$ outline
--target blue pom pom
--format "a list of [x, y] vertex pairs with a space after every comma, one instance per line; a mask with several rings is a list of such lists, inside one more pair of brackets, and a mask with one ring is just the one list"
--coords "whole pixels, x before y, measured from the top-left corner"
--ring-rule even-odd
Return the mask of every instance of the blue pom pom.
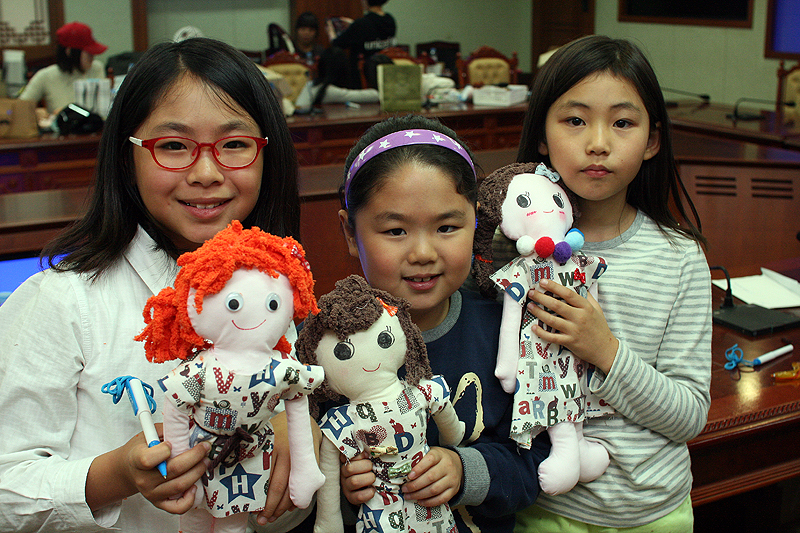
[[569, 243], [573, 251], [577, 251], [581, 249], [586, 241], [582, 232], [576, 228], [571, 228], [568, 232], [565, 237], [565, 242]]
[[570, 244], [565, 241], [561, 241], [555, 245], [555, 249], [553, 253], [553, 257], [559, 264], [563, 264], [567, 262], [572, 254], [572, 248]]

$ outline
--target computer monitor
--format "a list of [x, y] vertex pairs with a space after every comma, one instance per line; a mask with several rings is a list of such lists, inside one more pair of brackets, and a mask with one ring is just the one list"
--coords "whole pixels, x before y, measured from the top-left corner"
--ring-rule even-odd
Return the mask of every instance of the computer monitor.
[[19, 258], [0, 260], [0, 306], [12, 292], [28, 278], [43, 269], [39, 266], [39, 257], [26, 257], [24, 258]]

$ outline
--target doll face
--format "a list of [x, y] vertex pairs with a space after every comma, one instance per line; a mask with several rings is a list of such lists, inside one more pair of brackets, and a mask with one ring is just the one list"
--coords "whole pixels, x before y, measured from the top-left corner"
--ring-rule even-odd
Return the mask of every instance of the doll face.
[[535, 238], [546, 236], [561, 240], [573, 224], [573, 214], [572, 207], [563, 189], [544, 176], [526, 173], [515, 176], [510, 183], [502, 208], [502, 218], [501, 229], [507, 237], [516, 240], [525, 235]]
[[190, 290], [188, 301], [188, 315], [196, 332], [213, 343], [215, 348], [233, 351], [247, 351], [260, 350], [266, 353], [274, 347], [286, 331], [293, 316], [293, 292], [287, 276], [281, 275], [275, 278], [256, 269], [239, 269], [234, 272], [231, 278], [219, 293], [204, 296], [202, 313], [197, 313], [194, 303], [195, 289]]
[[341, 342], [332, 331], [327, 331], [319, 342], [316, 352], [319, 364], [325, 368], [325, 377], [332, 389], [352, 400], [366, 393], [383, 391], [387, 382], [397, 381], [397, 370], [404, 364], [406, 349], [405, 336], [398, 319], [384, 310], [380, 318], [366, 330], [357, 332]]

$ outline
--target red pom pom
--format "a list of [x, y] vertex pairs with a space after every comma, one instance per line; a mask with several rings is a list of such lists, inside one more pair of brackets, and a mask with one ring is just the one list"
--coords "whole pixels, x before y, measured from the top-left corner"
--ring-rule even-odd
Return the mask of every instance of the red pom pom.
[[555, 247], [554, 241], [549, 237], [542, 237], [537, 240], [534, 249], [537, 254], [542, 258], [546, 258], [552, 255], [554, 251]]

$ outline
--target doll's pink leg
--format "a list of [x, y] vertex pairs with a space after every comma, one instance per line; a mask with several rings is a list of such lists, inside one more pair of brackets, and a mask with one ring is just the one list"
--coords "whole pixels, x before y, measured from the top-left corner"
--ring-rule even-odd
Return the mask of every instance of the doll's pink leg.
[[215, 518], [207, 511], [203, 509], [192, 509], [180, 516], [180, 533], [213, 533], [214, 531]]
[[546, 494], [555, 495], [565, 493], [572, 489], [579, 480], [580, 470], [580, 461], [578, 439], [573, 422], [562, 422], [554, 425], [547, 430], [552, 444], [550, 456], [539, 465], [538, 474], [541, 488]]
[[305, 395], [285, 402], [290, 450], [291, 468], [289, 480], [290, 497], [295, 506], [301, 509], [307, 508], [311, 502], [314, 494], [324, 483], [325, 477], [320, 470], [316, 457], [308, 407], [308, 399]]
[[608, 467], [610, 460], [608, 452], [604, 446], [598, 442], [587, 440], [583, 434], [583, 422], [575, 422], [575, 427], [578, 439], [580, 454], [580, 473], [579, 482], [586, 482], [593, 481], [602, 475]]
[[224, 518], [216, 518], [213, 527], [213, 533], [246, 533], [248, 518], [249, 513], [245, 512], [241, 512]]

